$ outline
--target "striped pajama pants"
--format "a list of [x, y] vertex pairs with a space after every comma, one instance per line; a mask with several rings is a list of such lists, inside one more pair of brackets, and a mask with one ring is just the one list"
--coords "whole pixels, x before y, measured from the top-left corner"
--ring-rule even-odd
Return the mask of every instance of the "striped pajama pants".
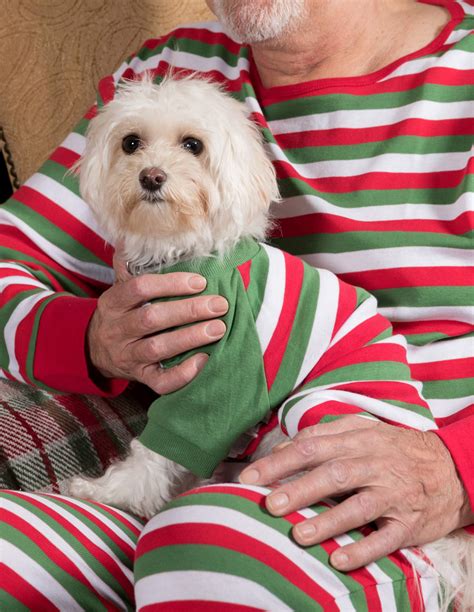
[[265, 488], [227, 484], [201, 487], [176, 499], [147, 524], [122, 511], [102, 505], [51, 494], [35, 494], [12, 491], [0, 491], [0, 610], [16, 612], [22, 610], [48, 611], [155, 610], [185, 611], [216, 610], [333, 610], [404, 611], [437, 610], [437, 584], [428, 560], [414, 550], [402, 550], [365, 568], [346, 574], [334, 570], [328, 563], [329, 554], [339, 546], [362, 537], [368, 527], [305, 549], [292, 543], [290, 528], [301, 519], [325, 511], [328, 506], [323, 504], [280, 518], [270, 517], [263, 508]]

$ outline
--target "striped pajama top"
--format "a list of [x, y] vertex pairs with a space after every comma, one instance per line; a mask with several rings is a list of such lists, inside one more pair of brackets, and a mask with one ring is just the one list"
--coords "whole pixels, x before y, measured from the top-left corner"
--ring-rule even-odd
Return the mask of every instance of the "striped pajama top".
[[[376, 72], [359, 77], [327, 79], [268, 89], [262, 85], [249, 48], [230, 39], [216, 22], [181, 27], [167, 36], [147, 41], [141, 50], [101, 83], [100, 94], [106, 98], [119, 79], [149, 70], [162, 75], [171, 67], [186, 71], [197, 71], [224, 84], [228, 91], [246, 103], [253, 118], [260, 124], [277, 171], [283, 199], [272, 211], [279, 223], [272, 237], [273, 244], [303, 258], [310, 265], [329, 269], [343, 280], [364, 288], [377, 298], [381, 313], [391, 321], [396, 332], [406, 335], [412, 376], [423, 382], [423, 392], [474, 504], [474, 433], [472, 241], [473, 36], [473, 3], [451, 0], [422, 0], [446, 7], [450, 20], [432, 43]], [[0, 278], [1, 294], [0, 375], [48, 388], [85, 393], [118, 393], [127, 383], [113, 380], [100, 389], [89, 375], [83, 340], [99, 294], [112, 282], [111, 254], [86, 204], [80, 199], [76, 179], [64, 173], [83, 151], [85, 130], [94, 107], [41, 168], [0, 210]]]

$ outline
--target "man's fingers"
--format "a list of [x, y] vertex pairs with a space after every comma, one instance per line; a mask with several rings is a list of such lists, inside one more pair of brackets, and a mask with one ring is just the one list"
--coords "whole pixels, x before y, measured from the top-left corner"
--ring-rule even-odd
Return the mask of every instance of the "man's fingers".
[[347, 450], [348, 434], [336, 434], [338, 435], [311, 437], [307, 439], [294, 440], [292, 444], [285, 446], [280, 450], [253, 463], [240, 474], [240, 481], [244, 484], [258, 484], [263, 485], [270, 484], [292, 475], [299, 471], [315, 467], [321, 463], [338, 457]]
[[379, 559], [384, 557], [405, 546], [405, 530], [401, 524], [392, 522], [386, 524], [359, 541], [336, 550], [330, 557], [331, 564], [337, 569], [343, 571], [349, 571], [363, 567]]
[[227, 312], [228, 304], [226, 300], [219, 296], [200, 296], [181, 300], [143, 305], [143, 307], [134, 309], [125, 315], [121, 324], [123, 335], [131, 339], [140, 338], [168, 329], [199, 321], [203, 321], [217, 316], [221, 316]]
[[122, 310], [129, 310], [156, 298], [189, 295], [202, 291], [206, 285], [206, 280], [201, 276], [194, 274], [179, 272], [165, 274], [145, 274], [141, 276], [135, 277], [122, 283], [117, 284], [103, 295], [104, 300], [110, 308]]
[[[279, 516], [308, 506], [327, 497], [332, 497], [340, 495], [370, 484], [374, 475], [380, 467], [376, 461], [369, 461], [365, 458], [338, 459], [327, 462], [296, 479], [279, 487], [266, 497], [266, 508], [274, 515]], [[365, 519], [352, 526], [358, 527], [366, 523]]]
[[154, 335], [135, 342], [132, 346], [129, 357], [131, 361], [137, 364], [146, 365], [153, 364], [216, 341], [224, 335], [226, 330], [225, 324], [220, 320], [213, 320], [208, 322], [198, 323], [189, 327], [178, 329], [172, 332], [163, 333]]
[[353, 495], [330, 509], [315, 517], [297, 524], [293, 529], [293, 536], [298, 543], [304, 546], [313, 545], [346, 533], [376, 520], [387, 510], [387, 503], [373, 491], [367, 490]]
[[141, 381], [156, 392], [161, 395], [167, 394], [177, 390], [190, 382], [204, 367], [208, 359], [208, 354], [200, 353], [189, 358], [180, 364], [169, 369], [162, 368], [158, 365], [150, 366], [146, 369], [145, 373]]

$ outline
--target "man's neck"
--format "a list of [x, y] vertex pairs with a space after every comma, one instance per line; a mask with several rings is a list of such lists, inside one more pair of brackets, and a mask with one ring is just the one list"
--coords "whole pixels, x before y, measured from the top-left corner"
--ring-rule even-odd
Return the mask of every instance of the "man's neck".
[[311, 8], [301, 24], [293, 31], [275, 39], [252, 45], [253, 57], [263, 84], [267, 88], [326, 78], [353, 77], [371, 73], [410, 53], [417, 51], [431, 42], [449, 20], [449, 13], [443, 8], [410, 0], [366, 0], [362, 3], [354, 0], [332, 0], [328, 3], [310, 3]]

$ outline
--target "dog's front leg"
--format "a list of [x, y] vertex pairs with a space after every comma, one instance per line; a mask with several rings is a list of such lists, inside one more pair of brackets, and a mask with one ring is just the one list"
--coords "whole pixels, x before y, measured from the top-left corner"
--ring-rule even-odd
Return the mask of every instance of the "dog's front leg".
[[69, 493], [73, 496], [92, 500], [112, 505], [141, 516], [149, 518], [156, 514], [163, 506], [175, 496], [191, 487], [197, 482], [197, 478], [186, 468], [150, 450], [135, 439], [131, 444], [131, 451], [128, 457], [111, 465], [102, 477], [93, 479], [80, 476], [72, 479], [69, 485]]

